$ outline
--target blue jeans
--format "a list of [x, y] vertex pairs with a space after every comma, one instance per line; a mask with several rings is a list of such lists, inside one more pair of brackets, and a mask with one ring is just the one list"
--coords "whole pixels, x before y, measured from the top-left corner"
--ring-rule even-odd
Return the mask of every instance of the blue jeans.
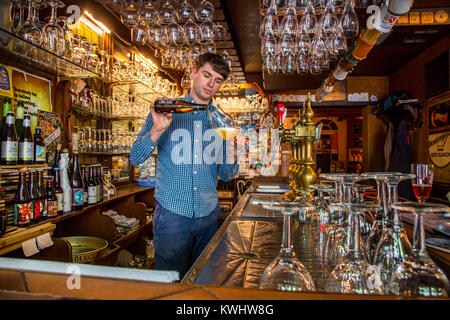
[[165, 209], [156, 201], [156, 207], [153, 216], [153, 241], [155, 252], [155, 269], [160, 270], [174, 270], [179, 272], [181, 281], [182, 279], [192, 265], [197, 259], [216, 232], [218, 227], [218, 217], [220, 210], [219, 204], [210, 215], [200, 218], [190, 218], [179, 215]]

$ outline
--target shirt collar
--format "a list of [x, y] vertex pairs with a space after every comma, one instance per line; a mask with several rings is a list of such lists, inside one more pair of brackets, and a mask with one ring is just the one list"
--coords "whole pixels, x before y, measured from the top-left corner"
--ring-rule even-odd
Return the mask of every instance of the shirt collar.
[[[196, 103], [194, 99], [191, 97], [190, 92], [190, 88], [185, 95], [184, 98], [185, 100], [192, 103]], [[213, 99], [210, 99], [210, 101], [208, 105], [208, 109], [209, 108], [213, 107]]]

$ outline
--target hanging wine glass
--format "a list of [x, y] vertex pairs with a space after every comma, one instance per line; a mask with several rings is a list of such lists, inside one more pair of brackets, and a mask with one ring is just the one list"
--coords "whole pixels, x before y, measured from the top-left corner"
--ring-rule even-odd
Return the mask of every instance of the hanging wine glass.
[[62, 1], [56, 0], [47, 0], [47, 4], [51, 5], [51, 17], [49, 23], [45, 25], [42, 31], [43, 44], [46, 49], [59, 55], [64, 57], [65, 49], [65, 36], [63, 28], [58, 24], [56, 12], [57, 8], [62, 8], [66, 5]]
[[314, 7], [312, 2], [313, 1], [309, 0], [307, 4], [307, 6], [304, 13], [301, 17], [299, 24], [299, 32], [304, 33], [306, 33], [312, 39], [314, 35], [316, 30], [317, 20]]
[[178, 22], [181, 23], [185, 23], [191, 20], [195, 17], [196, 10], [194, 6], [186, 0], [184, 0], [178, 5], [177, 14]]
[[268, 8], [266, 14], [265, 14], [262, 22], [261, 23], [259, 33], [260, 38], [265, 38], [269, 36], [273, 36], [275, 37], [279, 35], [279, 22], [277, 12], [277, 10], [275, 6], [270, 6], [272, 7]]
[[129, 27], [133, 27], [135, 25], [139, 22], [139, 9], [138, 4], [132, 1], [125, 1], [123, 6], [120, 12], [120, 15], [122, 23]]
[[174, 45], [179, 45], [184, 43], [185, 41], [185, 36], [183, 28], [178, 24], [174, 22], [171, 23], [165, 27], [169, 43], [173, 44]]
[[391, 277], [388, 287], [389, 292], [396, 295], [410, 296], [441, 297], [447, 297], [449, 293], [450, 288], [448, 279], [441, 269], [437, 266], [429, 256], [426, 249], [425, 240], [424, 222], [423, 219], [425, 214], [437, 212], [450, 212], [450, 208], [444, 205], [432, 203], [421, 203], [408, 202], [404, 203], [393, 203], [391, 208], [412, 212], [416, 215], [414, 229], [413, 248], [413, 252], [412, 256], [400, 264]]
[[141, 19], [142, 20], [139, 20], [137, 24], [132, 27], [131, 32], [131, 38], [132, 42], [143, 45], [147, 42], [148, 38], [148, 27], [145, 20]]
[[334, 5], [333, 4], [333, 0], [328, 0], [327, 4], [319, 22], [319, 29], [322, 33], [323, 35], [327, 37], [332, 35], [337, 32], [337, 27], [339, 23], [339, 21], [335, 13]]
[[141, 8], [139, 14], [140, 19], [145, 21], [145, 22], [148, 26], [153, 24], [157, 22], [158, 16], [158, 12], [155, 8], [151, 1], [146, 1]]
[[287, 34], [291, 36], [291, 37], [295, 37], [297, 35], [298, 31], [298, 22], [296, 8], [296, 0], [289, 0], [288, 2], [288, 6], [280, 24], [279, 31], [280, 34]]
[[214, 22], [210, 21], [211, 20], [206, 20], [200, 24], [200, 28], [202, 33], [202, 37], [203, 41], [214, 41], [215, 35], [215, 26]]
[[214, 5], [210, 2], [206, 0], [201, 0], [197, 7], [196, 13], [197, 19], [203, 22], [207, 21], [211, 21], [213, 20], [214, 12]]
[[316, 291], [315, 285], [308, 271], [296, 256], [294, 249], [292, 238], [292, 229], [293, 215], [299, 210], [310, 210], [314, 207], [310, 204], [304, 204], [297, 202], [286, 203], [280, 202], [274, 202], [268, 205], [263, 205], [266, 209], [277, 210], [281, 211], [283, 215], [283, 226], [282, 243], [280, 251], [276, 258], [268, 266], [261, 277], [257, 288], [264, 289], [271, 289], [283, 291]]
[[376, 209], [376, 204], [354, 203], [346, 204], [349, 214], [349, 233], [347, 237], [347, 243], [348, 251], [341, 263], [335, 267], [329, 277], [325, 287], [325, 292], [344, 293], [369, 294], [384, 294], [384, 287], [376, 269], [371, 266], [367, 261], [361, 246], [359, 216], [370, 210]]
[[[23, 24], [25, 20], [25, 10], [28, 6], [28, 4], [29, 4], [27, 0], [13, 0], [12, 2], [14, 6], [15, 9], [19, 9], [19, 14], [18, 19], [15, 19], [14, 20], [13, 25], [12, 32], [16, 34], [17, 34], [17, 28]], [[15, 15], [14, 15], [14, 18], [17, 16]]]
[[193, 43], [196, 41], [203, 41], [202, 35], [202, 31], [198, 24], [194, 22], [193, 18], [191, 16], [184, 25], [183, 27], [184, 35], [185, 38], [188, 43]]
[[159, 9], [158, 20], [160, 24], [167, 24], [174, 23], [176, 20], [176, 10], [169, 0], [166, 0], [160, 7]]
[[349, 38], [353, 38], [357, 36], [359, 32], [359, 22], [358, 17], [354, 9], [353, 1], [351, 0], [347, 0], [345, 4], [344, 10], [340, 18], [340, 25], [342, 28], [344, 37]]
[[36, 11], [34, 7], [41, 3], [41, 0], [35, 1], [37, 0], [28, 0], [28, 17], [26, 21], [21, 25], [17, 28], [16, 33], [18, 36], [36, 45], [40, 46], [42, 42], [42, 33], [39, 27], [34, 23]]

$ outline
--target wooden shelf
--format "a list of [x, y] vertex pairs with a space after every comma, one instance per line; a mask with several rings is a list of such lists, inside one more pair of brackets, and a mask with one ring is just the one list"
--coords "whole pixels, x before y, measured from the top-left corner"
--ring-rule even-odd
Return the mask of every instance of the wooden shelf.
[[43, 234], [48, 233], [52, 234], [56, 227], [57, 226], [49, 222], [46, 222], [41, 224], [36, 225], [26, 228], [18, 228], [15, 230], [0, 237], [0, 255], [13, 251], [22, 247], [22, 242], [34, 238]]
[[22, 164], [18, 165], [0, 165], [0, 170], [10, 169], [13, 170], [24, 168], [52, 168], [47, 164]]
[[105, 198], [102, 202], [86, 207], [80, 210], [71, 212], [67, 214], [64, 214], [55, 218], [47, 220], [54, 223], [58, 223], [76, 216], [83, 214], [101, 206], [110, 204], [117, 201], [128, 197], [134, 194], [138, 194], [146, 192], [154, 189], [154, 187], [142, 187], [135, 185], [127, 185], [117, 189], [116, 195], [109, 198]]

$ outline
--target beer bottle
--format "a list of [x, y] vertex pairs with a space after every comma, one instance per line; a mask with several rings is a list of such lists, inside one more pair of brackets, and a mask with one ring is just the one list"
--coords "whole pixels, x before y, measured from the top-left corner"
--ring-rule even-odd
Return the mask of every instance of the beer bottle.
[[72, 190], [72, 210], [81, 210], [84, 206], [84, 189], [83, 182], [79, 165], [79, 158], [78, 151], [74, 148], [73, 157], [73, 164], [71, 184]]
[[63, 214], [64, 208], [64, 202], [63, 204], [64, 195], [63, 190], [61, 186], [60, 179], [60, 171], [59, 167], [57, 167], [53, 169], [54, 173], [54, 183], [53, 185], [57, 202], [57, 211], [58, 215], [59, 215]]
[[30, 197], [32, 204], [32, 214], [30, 218], [30, 220], [31, 224], [35, 224], [39, 222], [41, 209], [40, 208], [39, 189], [38, 191], [36, 179], [36, 174], [34, 171], [30, 171], [29, 174], [29, 180], [30, 184], [29, 185]]
[[55, 156], [53, 162], [52, 169], [57, 168], [59, 168], [59, 162], [61, 153], [62, 145], [63, 144], [59, 143], [58, 142], [57, 147], [55, 152]]
[[96, 182], [94, 176], [94, 168], [93, 166], [89, 166], [89, 170], [88, 189], [88, 203], [91, 204], [95, 204], [97, 201], [97, 189]]
[[81, 167], [81, 171], [83, 183], [84, 189], [83, 196], [84, 194], [84, 206], [87, 206], [88, 204], [88, 184], [87, 169], [85, 165], [84, 165], [82, 166]]
[[18, 150], [18, 144], [17, 137], [15, 129], [14, 120], [14, 112], [8, 112], [6, 119], [5, 126], [2, 133], [1, 140], [1, 160], [2, 164], [7, 165], [13, 165], [17, 164]]
[[45, 220], [47, 217], [47, 197], [43, 179], [43, 171], [38, 169], [37, 174], [37, 186], [39, 193], [39, 198], [41, 203], [40, 206], [40, 220]]
[[24, 108], [23, 101], [18, 101], [16, 112], [16, 116], [15, 125], [17, 136], [20, 137], [22, 132], [24, 117]]
[[103, 201], [104, 199], [104, 186], [103, 182], [102, 167], [101, 165], [98, 165], [99, 178], [100, 188], [100, 201]]
[[100, 202], [100, 181], [98, 173], [98, 166], [96, 165], [94, 165], [94, 172], [96, 183], [96, 192], [97, 202]]
[[41, 130], [40, 126], [35, 128], [34, 143], [34, 163], [37, 164], [44, 164], [46, 161], [46, 147], [44, 143], [43, 137], [41, 135]]
[[163, 113], [184, 113], [188, 112], [195, 111], [207, 110], [208, 105], [193, 103], [187, 101], [176, 99], [167, 99], [163, 100], [156, 100], [154, 104], [154, 108], [156, 112]]
[[3, 107], [3, 111], [2, 118], [0, 124], [0, 134], [2, 133], [6, 123], [6, 120], [8, 112], [11, 112], [11, 99], [9, 98], [5, 98], [4, 104]]
[[53, 186], [53, 181], [49, 179], [47, 182], [46, 190], [47, 196], [47, 217], [49, 218], [53, 218], [57, 216], [58, 214], [58, 202], [56, 196], [55, 188]]
[[32, 205], [30, 196], [28, 186], [26, 179], [26, 171], [19, 171], [19, 183], [18, 188], [15, 195], [14, 208], [14, 224], [20, 227], [26, 227], [30, 225], [30, 221], [32, 214]]
[[24, 116], [22, 132], [19, 139], [18, 148], [18, 164], [32, 164], [34, 160], [34, 146], [33, 137], [31, 131], [31, 120], [29, 115]]

